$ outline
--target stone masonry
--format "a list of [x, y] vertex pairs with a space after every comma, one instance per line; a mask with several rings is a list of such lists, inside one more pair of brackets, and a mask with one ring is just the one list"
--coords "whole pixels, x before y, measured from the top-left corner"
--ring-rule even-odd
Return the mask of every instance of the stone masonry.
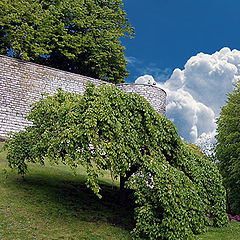
[[[66, 91], [77, 93], [82, 95], [88, 82], [92, 82], [97, 86], [106, 82], [77, 74], [72, 73], [44, 66], [28, 62], [23, 61], [6, 56], [0, 55], [0, 138], [6, 138], [9, 132], [16, 132], [22, 130], [30, 124], [25, 118], [30, 109], [32, 104], [37, 101], [42, 97], [42, 93], [54, 94], [59, 87]], [[150, 85], [124, 84], [119, 84], [116, 86], [126, 92], [134, 92], [146, 98], [157, 112], [161, 114], [165, 114], [166, 93], [161, 89], [155, 86]]]
[[166, 111], [166, 92], [162, 89], [158, 87], [153, 85], [139, 84], [132, 84], [126, 83], [124, 84], [117, 84], [116, 86], [124, 91], [128, 93], [131, 92], [136, 93], [144, 97], [158, 113], [165, 115]]

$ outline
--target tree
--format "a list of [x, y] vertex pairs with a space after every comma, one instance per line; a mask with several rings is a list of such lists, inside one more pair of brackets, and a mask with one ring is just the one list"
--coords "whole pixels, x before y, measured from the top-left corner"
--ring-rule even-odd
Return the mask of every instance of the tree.
[[122, 10], [123, 5], [122, 0], [52, 0], [1, 0], [0, 5], [0, 53], [5, 55], [10, 54], [17, 58], [42, 64], [92, 77], [101, 79], [109, 82], [118, 83], [124, 82], [124, 78], [128, 76], [126, 69], [126, 63], [124, 52], [125, 48], [121, 44], [120, 38], [124, 37], [133, 36], [133, 30], [126, 16], [126, 12]]
[[25, 174], [27, 170], [27, 162], [44, 164], [45, 159], [57, 164], [61, 162], [74, 168], [80, 165], [84, 166], [87, 172], [87, 185], [97, 196], [101, 197], [101, 190], [97, 180], [102, 169], [111, 171], [114, 178], [122, 177], [122, 187], [133, 191], [135, 202], [135, 214], [136, 226], [132, 232], [134, 238], [141, 239], [189, 239], [204, 230], [207, 225], [221, 226], [227, 223], [227, 217], [225, 211], [225, 190], [222, 185], [221, 176], [215, 164], [195, 153], [182, 143], [175, 126], [164, 116], [159, 115], [143, 97], [133, 93], [126, 93], [114, 86], [104, 85], [98, 89], [89, 84], [83, 96], [65, 92], [61, 90], [53, 96], [46, 96], [33, 106], [28, 118], [32, 122], [32, 126], [27, 127], [25, 131], [14, 134], [7, 143], [9, 166], [17, 169], [18, 173]]
[[228, 191], [228, 211], [234, 214], [240, 213], [240, 80], [235, 86], [232, 93], [228, 93], [228, 99], [225, 106], [221, 110], [220, 116], [217, 122], [218, 123], [216, 140], [217, 138], [216, 152], [216, 156], [219, 162], [219, 167], [224, 179], [224, 183]]
[[199, 146], [193, 143], [189, 142], [184, 142], [185, 145], [193, 152], [201, 157], [207, 157], [205, 154], [203, 149]]

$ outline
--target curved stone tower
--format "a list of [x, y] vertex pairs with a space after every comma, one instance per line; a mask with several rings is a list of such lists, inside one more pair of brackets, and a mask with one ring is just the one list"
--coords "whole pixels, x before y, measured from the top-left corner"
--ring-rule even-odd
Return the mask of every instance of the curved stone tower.
[[[11, 57], [0, 55], [0, 138], [6, 138], [9, 132], [16, 132], [22, 130], [30, 124], [25, 118], [33, 103], [40, 100], [43, 92], [54, 94], [58, 88], [62, 88], [63, 90], [79, 94], [83, 94], [88, 83], [91, 82], [97, 86], [106, 82], [96, 79], [44, 66], [29, 62], [22, 61]], [[134, 92], [141, 95], [146, 98], [157, 112], [161, 114], [165, 114], [166, 98], [166, 93], [161, 89], [155, 86], [150, 85], [124, 84], [119, 84], [116, 86], [126, 92]]]
[[166, 92], [162, 89], [158, 87], [153, 85], [141, 84], [127, 83], [123, 83], [125, 84], [117, 84], [116, 86], [126, 92], [131, 92], [136, 93], [144, 97], [152, 106], [159, 114], [165, 115], [166, 113]]

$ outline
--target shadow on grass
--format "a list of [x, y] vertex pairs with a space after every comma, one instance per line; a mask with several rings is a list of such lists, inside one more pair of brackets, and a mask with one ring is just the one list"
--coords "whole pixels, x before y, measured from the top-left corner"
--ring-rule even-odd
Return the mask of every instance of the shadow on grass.
[[67, 221], [73, 221], [76, 219], [87, 222], [106, 223], [123, 228], [129, 231], [134, 228], [133, 213], [133, 204], [131, 200], [127, 207], [119, 205], [119, 188], [105, 183], [104, 184], [100, 184], [102, 191], [101, 190], [102, 199], [100, 199], [94, 195], [92, 191], [86, 187], [85, 182], [86, 176], [80, 175], [75, 176], [71, 175], [62, 174], [56, 170], [50, 174], [44, 172], [38, 173], [38, 172], [27, 174], [24, 179], [18, 178], [12, 178], [10, 181], [11, 187], [20, 192], [19, 195], [26, 206], [31, 206], [34, 212], [44, 216], [44, 218], [61, 218]]

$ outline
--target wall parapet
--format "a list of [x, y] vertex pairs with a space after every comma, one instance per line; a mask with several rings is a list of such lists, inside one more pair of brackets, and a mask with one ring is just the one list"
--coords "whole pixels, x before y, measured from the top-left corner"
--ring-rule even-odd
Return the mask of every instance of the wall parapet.
[[[16, 132], [22, 130], [30, 124], [25, 118], [33, 103], [40, 100], [43, 92], [54, 94], [58, 88], [62, 88], [63, 90], [79, 94], [83, 94], [88, 83], [91, 82], [98, 86], [103, 83], [112, 84], [100, 80], [61, 70], [21, 60], [6, 56], [0, 55], [0, 137], [4, 138], [7, 137], [9, 132]], [[161, 114], [165, 114], [166, 93], [162, 89], [152, 85], [134, 84], [118, 84], [116, 86], [126, 92], [134, 92], [146, 98], [157, 112]]]

